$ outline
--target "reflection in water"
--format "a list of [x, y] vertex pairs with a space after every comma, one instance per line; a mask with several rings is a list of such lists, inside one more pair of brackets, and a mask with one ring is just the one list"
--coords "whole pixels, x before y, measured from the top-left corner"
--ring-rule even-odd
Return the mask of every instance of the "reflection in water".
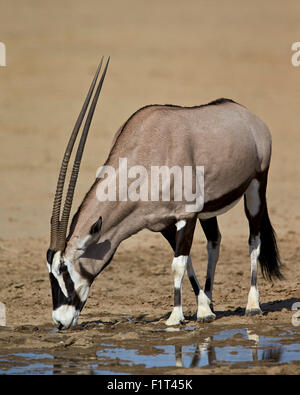
[[76, 372], [79, 374], [85, 375], [89, 375], [93, 374], [93, 370], [92, 365], [89, 361], [85, 361], [84, 359], [78, 360], [80, 359], [69, 359], [65, 360], [61, 358], [55, 358], [53, 365], [53, 374], [67, 375]]
[[[243, 329], [227, 329], [203, 338], [196, 344], [197, 329], [189, 327], [183, 330], [194, 330], [195, 336], [191, 337], [192, 344], [186, 345], [149, 345], [141, 344], [139, 348], [122, 347], [111, 344], [100, 344], [94, 353], [87, 353], [83, 351], [78, 354], [71, 349], [69, 353], [63, 350], [44, 353], [20, 353], [0, 355], [0, 374], [115, 374], [146, 373], [152, 368], [170, 369], [170, 367], [187, 368], [217, 367], [225, 365], [230, 366], [255, 366], [258, 361], [264, 361], [269, 364], [288, 363], [295, 361], [300, 361], [300, 345], [297, 341], [297, 333], [289, 329], [271, 332], [277, 334], [277, 337], [258, 336], [253, 330]], [[183, 339], [181, 330], [178, 339]]]
[[[213, 367], [222, 364], [231, 364], [235, 363], [264, 361], [266, 362], [279, 363], [283, 353], [283, 346], [279, 344], [269, 344], [267, 348], [261, 350], [260, 343], [260, 337], [252, 331], [242, 329], [244, 330], [223, 331], [214, 336], [208, 337], [201, 343], [195, 346], [192, 358], [190, 363], [184, 364], [183, 356], [191, 353], [189, 352], [184, 352], [182, 346], [175, 346], [176, 367], [193, 368], [207, 366]], [[226, 345], [222, 347], [218, 346], [218, 342], [224, 340], [228, 340], [236, 334], [244, 334], [244, 339], [253, 342], [253, 344], [249, 346], [249, 344], [237, 345]]]

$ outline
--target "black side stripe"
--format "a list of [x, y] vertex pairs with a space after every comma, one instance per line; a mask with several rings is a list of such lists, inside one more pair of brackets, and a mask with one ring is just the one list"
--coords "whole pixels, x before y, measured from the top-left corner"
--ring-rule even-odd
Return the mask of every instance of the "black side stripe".
[[48, 249], [47, 252], [47, 261], [50, 265], [52, 264], [53, 258], [56, 252], [57, 252], [56, 250]]
[[63, 274], [63, 279], [68, 294], [67, 298], [62, 291], [59, 285], [58, 281], [52, 273], [49, 274], [52, 291], [52, 295], [53, 309], [54, 310], [58, 308], [63, 305], [71, 305], [75, 307], [75, 309], [80, 311], [83, 307], [85, 302], [82, 302], [79, 297], [75, 290], [74, 283], [71, 278], [68, 272], [66, 270]]

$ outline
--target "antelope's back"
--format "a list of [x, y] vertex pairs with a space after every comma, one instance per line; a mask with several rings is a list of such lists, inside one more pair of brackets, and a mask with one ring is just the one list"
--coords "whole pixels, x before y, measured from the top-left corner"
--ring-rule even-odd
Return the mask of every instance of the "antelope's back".
[[129, 167], [138, 165], [142, 165], [150, 171], [151, 166], [204, 166], [205, 202], [216, 198], [244, 184], [247, 180], [251, 180], [255, 175], [267, 169], [269, 165], [271, 153], [271, 137], [267, 127], [263, 122], [244, 107], [229, 100], [219, 100], [207, 105], [196, 107], [185, 107], [166, 105], [154, 105], [145, 107], [137, 111], [123, 126], [119, 131], [110, 155], [110, 164], [117, 166], [118, 157], [127, 157]]

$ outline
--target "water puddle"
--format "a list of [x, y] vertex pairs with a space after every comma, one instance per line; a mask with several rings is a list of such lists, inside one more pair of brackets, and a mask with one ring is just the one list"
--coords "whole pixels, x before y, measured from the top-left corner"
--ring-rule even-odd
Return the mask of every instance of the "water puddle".
[[[87, 352], [72, 350], [37, 350], [30, 352], [15, 352], [3, 354], [0, 350], [0, 374], [16, 375], [21, 374], [137, 374], [157, 373], [162, 374], [169, 372], [176, 373], [176, 368], [186, 369], [187, 374], [189, 368], [198, 369], [216, 368], [225, 366], [249, 368], [257, 366], [274, 366], [282, 364], [296, 364], [300, 369], [300, 328], [286, 328], [282, 327], [256, 330], [245, 328], [217, 329], [201, 330], [195, 326], [186, 326], [188, 327], [168, 330], [163, 329], [154, 331], [152, 338], [147, 337], [144, 342], [130, 341], [117, 342], [105, 341], [97, 343], [93, 349]], [[190, 334], [189, 340], [185, 338], [184, 334]]]

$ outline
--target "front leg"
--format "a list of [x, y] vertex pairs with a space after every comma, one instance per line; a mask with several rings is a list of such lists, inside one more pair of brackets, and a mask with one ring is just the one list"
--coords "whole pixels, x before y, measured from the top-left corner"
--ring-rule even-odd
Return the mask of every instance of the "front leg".
[[[174, 305], [173, 310], [169, 318], [166, 322], [167, 325], [176, 325], [185, 320], [184, 317], [182, 307], [182, 284], [184, 275], [187, 268], [187, 264], [193, 238], [194, 231], [196, 223], [196, 217], [188, 220], [182, 220], [176, 223], [176, 234], [174, 231], [174, 227], [169, 228], [163, 232], [164, 236], [168, 239], [174, 250], [174, 258], [172, 264], [172, 270], [174, 278]], [[176, 237], [172, 238], [172, 233]]]
[[182, 292], [182, 284], [185, 272], [187, 267], [187, 263], [188, 257], [186, 256], [181, 256], [177, 257], [174, 257], [172, 264], [172, 270], [174, 278], [174, 305], [173, 310], [169, 318], [166, 322], [166, 325], [175, 325], [179, 324], [184, 321], [184, 317], [182, 307], [182, 300], [181, 296]]

